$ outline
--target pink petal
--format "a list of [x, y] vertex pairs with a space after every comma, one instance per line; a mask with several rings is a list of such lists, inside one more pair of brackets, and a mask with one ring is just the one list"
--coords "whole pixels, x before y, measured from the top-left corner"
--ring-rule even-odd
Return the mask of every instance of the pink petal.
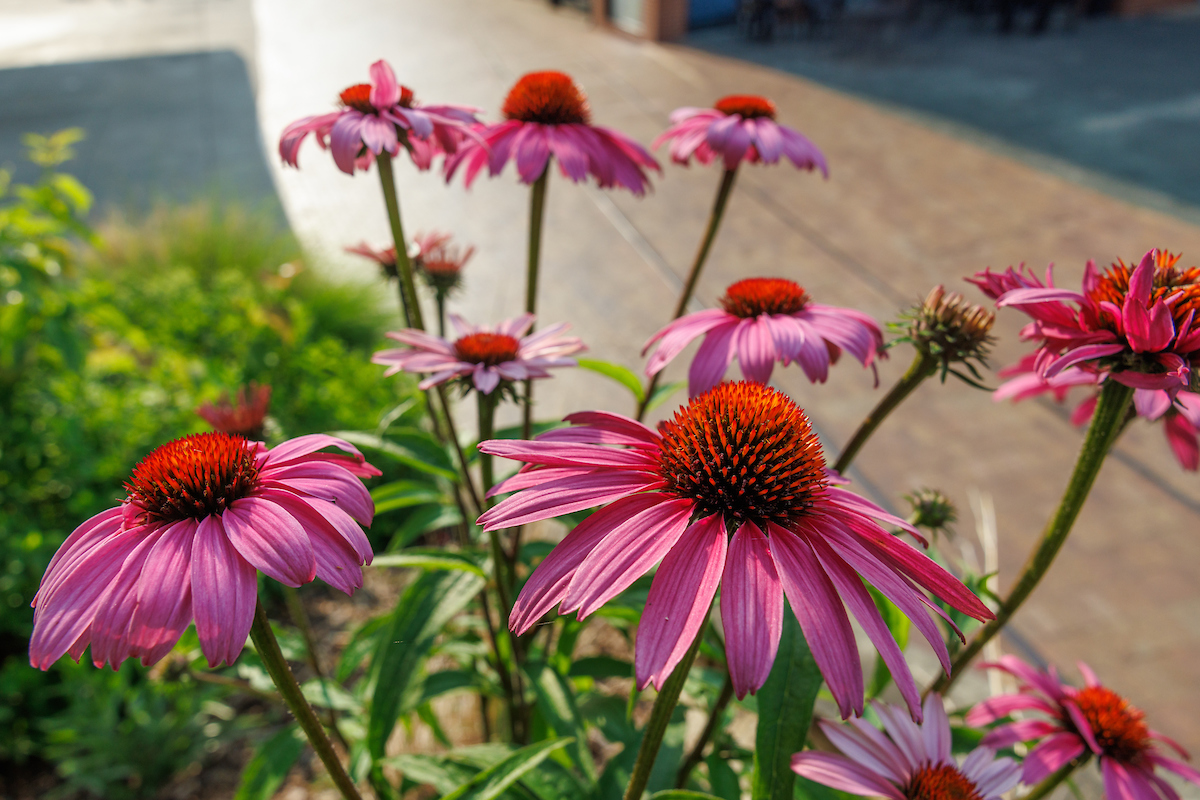
[[652, 582], [638, 629], [635, 653], [635, 672], [639, 689], [652, 682], [658, 690], [681, 661], [706, 620], [725, 566], [727, 539], [722, 514], [716, 513], [689, 526], [664, 558]]
[[1143, 788], [1140, 776], [1136, 776], [1122, 764], [1111, 758], [1101, 758], [1101, 769], [1104, 781], [1104, 791], [1106, 800], [1157, 800], [1154, 792], [1147, 787]]
[[653, 456], [638, 450], [621, 450], [603, 447], [540, 441], [529, 442], [518, 440], [494, 439], [480, 443], [479, 448], [484, 453], [534, 464], [565, 467], [592, 466], [634, 469], [651, 467], [654, 463]]
[[211, 515], [200, 522], [193, 546], [191, 565], [192, 604], [200, 645], [210, 667], [233, 663], [243, 648], [253, 621], [257, 595], [257, 570], [240, 555], [226, 536], [220, 515]]
[[737, 325], [716, 327], [706, 335], [689, 369], [689, 396], [694, 397], [719, 384], [734, 356]]
[[349, 110], [340, 116], [333, 126], [330, 137], [331, 150], [335, 163], [341, 171], [353, 175], [356, 167], [356, 161], [363, 146], [361, 131], [364, 117], [360, 112]]
[[[1057, 715], [1057, 709], [1039, 697], [1023, 693], [996, 696], [981, 701], [971, 708], [966, 717], [966, 722], [972, 727], [981, 727], [1009, 716], [1013, 712], [1019, 710], [1038, 710], [1053, 716]], [[996, 745], [997, 749], [1002, 746]]]
[[192, 620], [192, 605], [190, 573], [193, 544], [197, 528], [197, 521], [188, 519], [174, 525], [164, 533], [150, 551], [140, 573], [137, 584], [137, 604], [130, 624], [129, 641], [145, 667], [156, 663], [170, 651]]
[[391, 66], [384, 60], [380, 59], [372, 64], [369, 69], [372, 87], [369, 97], [370, 104], [379, 109], [389, 108], [399, 103], [401, 91]]
[[1023, 764], [1022, 781], [1029, 786], [1035, 785], [1073, 759], [1085, 752], [1086, 748], [1082, 739], [1074, 733], [1064, 732], [1047, 737], [1025, 757]]
[[147, 534], [130, 553], [121, 566], [120, 570], [106, 586], [106, 591], [97, 605], [95, 616], [91, 624], [91, 654], [94, 665], [100, 667], [108, 663], [115, 669], [127, 658], [137, 655], [128, 640], [130, 623], [137, 606], [138, 581], [143, 566], [152, 548], [162, 536], [180, 523], [174, 525], [158, 527]]
[[376, 116], [367, 116], [362, 119], [360, 130], [362, 142], [372, 153], [378, 155], [384, 152], [394, 155], [398, 150], [399, 144], [394, 123]]
[[793, 533], [773, 524], [767, 524], [772, 555], [779, 573], [783, 589], [797, 618], [814, 657], [838, 705], [843, 718], [849, 717], [852, 711], [862, 714], [864, 689], [861, 665], [849, 619], [835, 589], [808, 545]]
[[328, 584], [349, 595], [362, 586], [362, 561], [353, 545], [336, 529], [305, 499], [293, 494], [278, 490], [265, 490], [262, 495], [263, 499], [273, 502], [294, 518], [304, 529], [312, 546], [316, 563], [316, 576]]
[[1188, 765], [1184, 764], [1179, 761], [1162, 755], [1158, 753], [1151, 753], [1148, 757], [1154, 764], [1174, 773], [1187, 780], [1197, 785], [1200, 785], [1200, 772]]
[[775, 660], [781, 636], [783, 613], [783, 590], [766, 535], [752, 522], [747, 521], [738, 528], [731, 541], [722, 580], [721, 616], [726, 642], [726, 656], [730, 676], [739, 699], [761, 687], [767, 678]]
[[488, 531], [550, 518], [604, 504], [650, 488], [661, 487], [661, 478], [646, 473], [629, 471], [598, 471], [584, 475], [569, 477], [546, 482], [507, 498], [479, 517], [477, 522]]
[[792, 770], [802, 777], [838, 790], [865, 797], [882, 797], [891, 800], [904, 800], [905, 795], [894, 785], [862, 766], [840, 755], [813, 751], [806, 751], [794, 755], [792, 759]]
[[286, 441], [267, 451], [265, 463], [274, 467], [282, 466], [303, 456], [311, 454], [328, 447], [335, 447], [351, 454], [360, 462], [363, 458], [361, 452], [353, 445], [341, 439], [324, 434], [311, 434], [297, 437]]
[[756, 383], [765, 384], [769, 382], [776, 357], [770, 317], [765, 314], [755, 319], [743, 321], [738, 327], [738, 340], [736, 346], [739, 361], [743, 374], [747, 379]]
[[721, 309], [706, 309], [699, 312], [686, 315], [662, 328], [647, 341], [643, 349], [643, 354], [657, 341], [659, 346], [646, 364], [646, 375], [653, 375], [660, 371], [697, 337], [723, 325], [735, 326], [739, 320]]
[[563, 539], [538, 566], [526, 582], [515, 602], [510, 617], [510, 629], [522, 636], [543, 616], [561, 602], [576, 571], [599, 542], [619, 525], [662, 502], [661, 495], [643, 494], [619, 500], [589, 516], [566, 535]]
[[911, 771], [903, 754], [890, 739], [862, 720], [855, 719], [846, 724], [837, 724], [827, 720], [821, 720], [820, 729], [838, 749], [852, 760], [892, 782], [900, 784], [905, 782]]
[[[1020, 742], [1026, 742], [1040, 739], [1061, 731], [1062, 727], [1044, 720], [1028, 719], [1002, 725], [991, 731], [982, 740], [981, 744], [994, 749], [1004, 749]], [[968, 723], [973, 725], [972, 718], [968, 716]]]
[[628, 587], [670, 551], [686, 528], [694, 507], [694, 501], [681, 499], [668, 499], [662, 495], [663, 500], [617, 526], [596, 546], [579, 567], [569, 585], [567, 593], [562, 602], [561, 614], [578, 610], [578, 618], [583, 619]]
[[[46, 569], [34, 599], [31, 604], [36, 610], [39, 605], [39, 599], [53, 593], [62, 582], [75, 571], [77, 565], [87, 558], [102, 544], [120, 533], [123, 522], [123, 507], [119, 506], [104, 511], [90, 518], [75, 529], [54, 554]], [[39, 618], [35, 610], [35, 621]]]
[[325, 462], [293, 462], [284, 466], [264, 468], [260, 474], [261, 485], [266, 488], [280, 488], [337, 504], [362, 524], [369, 526], [373, 520], [374, 504], [369, 492], [358, 478], [337, 464]]
[[1048, 365], [1042, 376], [1046, 378], [1051, 378], [1066, 369], [1080, 363], [1101, 358], [1119, 353], [1125, 350], [1125, 346], [1120, 344], [1094, 344], [1073, 348], [1067, 351]]
[[288, 586], [296, 587], [312, 581], [316, 574], [316, 562], [311, 543], [304, 530], [296, 520], [276, 503], [255, 497], [247, 497], [235, 501], [223, 514], [221, 521], [228, 539], [245, 560], [262, 572]]

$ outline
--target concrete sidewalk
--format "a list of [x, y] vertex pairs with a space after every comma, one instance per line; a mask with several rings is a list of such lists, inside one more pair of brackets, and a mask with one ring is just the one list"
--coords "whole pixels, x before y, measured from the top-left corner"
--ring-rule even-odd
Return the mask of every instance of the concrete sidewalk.
[[[329, 109], [339, 89], [364, 79], [370, 60], [386, 57], [422, 101], [475, 103], [494, 119], [506, 89], [524, 71], [553, 67], [572, 73], [588, 90], [596, 120], [648, 142], [664, 128], [670, 110], [737, 92], [763, 93], [778, 102], [780, 120], [804, 130], [829, 155], [830, 181], [784, 167], [745, 169], [697, 296], [708, 305], [736, 278], [757, 275], [793, 276], [822, 302], [855, 306], [885, 320], [940, 281], [964, 289], [961, 277], [989, 265], [1058, 263], [1061, 282], [1076, 282], [1087, 259], [1135, 258], [1153, 245], [1200, 254], [1200, 229], [1160, 213], [1129, 205], [802, 79], [690, 49], [635, 42], [592, 29], [583, 17], [528, 0], [347, 3], [332, 15], [322, 3], [256, 0], [261, 120], [268, 141], [292, 119]], [[1200, 589], [1196, 581], [1200, 487], [1174, 463], [1160, 431], [1140, 423], [1129, 432], [1101, 477], [1054, 571], [1017, 619], [1017, 628], [1044, 654], [1069, 670], [1076, 659], [1086, 659], [1112, 685], [1134, 696], [1158, 728], [1200, 747]], [[715, 170], [670, 166], [647, 200], [551, 180], [541, 308], [543, 321], [570, 320], [596, 356], [640, 368], [640, 344], [663, 323], [697, 242], [718, 177]], [[981, 392], [953, 383], [927, 386], [889, 421], [860, 457], [861, 478], [891, 504], [918, 485], [943, 488], [966, 510], [970, 491], [991, 493], [999, 521], [1002, 584], [1011, 581], [1062, 491], [1082, 437], [1057, 409], [1035, 403], [996, 406]], [[480, 248], [457, 309], [472, 319], [496, 320], [521, 310], [527, 193], [509, 173], [466, 190], [406, 167], [399, 172], [407, 229], [445, 228]], [[387, 229], [374, 173], [352, 179], [338, 173], [326, 154], [311, 145], [301, 153], [301, 171], [277, 169], [276, 177], [293, 226], [310, 247], [328, 255], [360, 239], [387, 242]], [[809, 408], [827, 441], [836, 449], [878, 397], [867, 374], [851, 363], [838, 366], [825, 386], [809, 386], [794, 369], [777, 372], [777, 381]], [[542, 388], [538, 412], [547, 418], [590, 406], [628, 411], [628, 396], [581, 370]], [[1011, 363], [1025, 350], [1015, 338], [1023, 320], [1010, 311], [1001, 315], [997, 365]], [[884, 388], [905, 369], [910, 352], [900, 347], [881, 371]], [[347, 269], [368, 276], [371, 267], [342, 259]]]

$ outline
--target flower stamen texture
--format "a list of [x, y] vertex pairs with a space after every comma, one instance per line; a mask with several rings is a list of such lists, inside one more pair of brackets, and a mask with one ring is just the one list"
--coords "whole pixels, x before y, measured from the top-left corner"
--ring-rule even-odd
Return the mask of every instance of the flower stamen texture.
[[[1172, 308], [1172, 313], [1176, 326], [1181, 326], [1192, 311], [1200, 318], [1200, 268], [1194, 267], [1181, 269], [1176, 266], [1181, 257], [1159, 249], [1155, 254], [1155, 271], [1151, 299], [1152, 304], [1182, 291], [1183, 297], [1176, 301]], [[1088, 296], [1097, 303], [1106, 301], [1122, 308], [1129, 289], [1129, 283], [1133, 267], [1118, 259], [1117, 263], [1110, 266], [1099, 278], [1095, 287], [1088, 292]]]
[[202, 519], [207, 516], [224, 512], [234, 501], [249, 496], [257, 485], [259, 470], [255, 457], [255, 449], [241, 436], [218, 432], [196, 434], [172, 441], [157, 448], [139, 462], [125, 487], [131, 504], [141, 509], [149, 520], [171, 522], [187, 519]]
[[956, 767], [946, 764], [931, 764], [922, 767], [915, 772], [904, 787], [905, 800], [984, 800], [974, 783], [963, 775]]
[[589, 124], [590, 113], [586, 97], [570, 76], [558, 71], [543, 71], [526, 74], [511, 89], [502, 106], [502, 114], [506, 119], [551, 125], [568, 124]]
[[763, 118], [776, 119], [776, 107], [773, 102], [761, 96], [749, 95], [731, 95], [719, 99], [714, 105], [715, 109], [729, 115], [739, 114], [743, 119]]
[[793, 315], [803, 309], [810, 299], [804, 289], [793, 281], [777, 278], [750, 278], [736, 282], [728, 287], [725, 294], [719, 301], [726, 312], [735, 316], [746, 318], [753, 318], [762, 314], [777, 315]]
[[371, 85], [363, 83], [351, 86], [341, 92], [339, 98], [344, 106], [366, 113], [375, 113], [376, 110], [369, 100], [372, 89]]
[[752, 521], [761, 526], [768, 522], [784, 525], [805, 515], [826, 486], [824, 459], [817, 439], [804, 412], [784, 394], [760, 384], [741, 382], [722, 384], [697, 397], [658, 427], [662, 440], [658, 466], [669, 493], [695, 501], [702, 517], [720, 512], [728, 522]]
[[485, 332], [480, 332], [467, 335], [454, 342], [455, 355], [462, 361], [493, 366], [516, 359], [521, 345], [517, 339], [509, 335]]
[[1124, 763], [1136, 762], [1151, 746], [1149, 729], [1145, 723], [1143, 712], [1132, 706], [1120, 695], [1102, 686], [1091, 686], [1078, 691], [1073, 699], [1088, 724], [1097, 743], [1106, 755]]

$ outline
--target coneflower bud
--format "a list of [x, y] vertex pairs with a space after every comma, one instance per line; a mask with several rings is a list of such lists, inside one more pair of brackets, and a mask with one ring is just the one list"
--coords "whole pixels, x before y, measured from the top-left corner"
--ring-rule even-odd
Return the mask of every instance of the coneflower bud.
[[912, 506], [912, 512], [909, 517], [911, 524], [932, 532], [941, 531], [949, 532], [948, 526], [957, 521], [957, 511], [952, 501], [940, 491], [927, 488], [920, 488], [903, 497]]
[[[981, 306], [970, 304], [960, 293], [947, 291], [940, 284], [932, 289], [924, 301], [902, 316], [903, 322], [892, 325], [906, 334], [896, 341], [908, 341], [922, 354], [939, 362], [943, 381], [949, 372], [980, 389], [981, 377], [972, 361], [984, 367], [994, 338], [990, 332], [995, 320], [995, 314]], [[962, 364], [970, 371], [972, 378], [952, 368], [953, 364]]]

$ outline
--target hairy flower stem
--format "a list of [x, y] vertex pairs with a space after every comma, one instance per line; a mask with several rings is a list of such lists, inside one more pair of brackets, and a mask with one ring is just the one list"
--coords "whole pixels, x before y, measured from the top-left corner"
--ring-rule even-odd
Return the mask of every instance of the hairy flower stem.
[[415, 285], [412, 266], [403, 229], [393, 171], [391, 156], [385, 152], [380, 154], [376, 160], [392, 234], [401, 289], [401, 298], [408, 326], [424, 331], [425, 327]]
[[250, 633], [261, 661], [337, 787], [346, 800], [362, 800], [361, 796], [341, 763], [313, 709], [305, 698], [281, 651], [262, 606], [258, 603]]
[[1135, 389], [1110, 379], [1105, 382], [1097, 403], [1094, 414], [1068, 485], [1057, 509], [1044, 530], [1039, 546], [1030, 556], [1016, 582], [997, 610], [995, 618], [982, 627], [967, 646], [956, 655], [949, 676], [942, 674], [928, 690], [944, 694], [963, 673], [972, 660], [1003, 627], [1033, 591], [1048, 570], [1060, 548], [1066, 540], [1107, 455], [1124, 425]]
[[[545, 203], [551, 160], [547, 161], [546, 167], [542, 174], [532, 185], [530, 207], [530, 217], [525, 312], [536, 315], [538, 279], [539, 275], [541, 245]], [[531, 439], [533, 388], [532, 378], [524, 381], [524, 404], [522, 428], [522, 438], [526, 440]]]
[[936, 372], [938, 360], [929, 354], [918, 351], [917, 355], [910, 367], [897, 383], [866, 417], [840, 455], [833, 469], [842, 475], [848, 469], [858, 452], [886, 417], [897, 407], [920, 385], [922, 381]]
[[692, 771], [700, 762], [703, 758], [703, 751], [716, 731], [725, 710], [733, 696], [734, 688], [730, 677], [727, 673], [720, 693], [710, 712], [705, 726], [698, 740], [677, 773], [675, 786], [679, 789], [684, 789]]
[[645, 727], [630, 782], [624, 795], [624, 800], [640, 800], [649, 780], [659, 749], [688, 674], [698, 652], [706, 628], [702, 625], [687, 652], [663, 685], [654, 703], [650, 717]]
[[[672, 321], [679, 318], [684, 314], [691, 299], [726, 209], [727, 203], [735, 183], [737, 166], [725, 170], [718, 188], [705, 232], [673, 314]], [[641, 421], [655, 392], [661, 371], [651, 378], [638, 408], [636, 418]]]
[[1027, 794], [1021, 796], [1018, 800], [1040, 800], [1048, 796], [1080, 767], [1087, 763], [1091, 754], [1085, 751], [1085, 754], [1073, 760], [1049, 776], [1036, 786]]

